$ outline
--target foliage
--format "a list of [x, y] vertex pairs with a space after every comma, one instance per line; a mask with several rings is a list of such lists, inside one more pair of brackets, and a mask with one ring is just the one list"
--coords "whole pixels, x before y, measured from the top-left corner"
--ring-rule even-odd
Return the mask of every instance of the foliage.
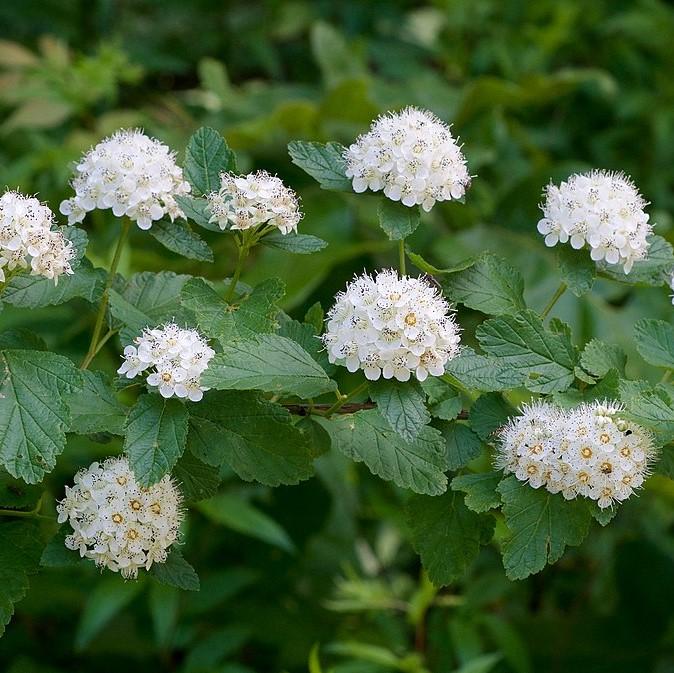
[[[671, 220], [674, 139], [671, 40], [674, 12], [663, 0], [611, 3], [508, 2], [394, 3], [249, 3], [128, 3], [111, 13], [107, 3], [61, 4], [30, 1], [0, 6], [0, 183], [56, 204], [68, 194], [69, 166], [90, 146], [119, 127], [142, 127], [175, 149], [193, 191], [178, 200], [188, 220], [160, 221], [148, 232], [132, 231], [111, 286], [101, 348], [81, 371], [120, 227], [109, 211], [93, 211], [80, 229], [67, 229], [79, 254], [74, 275], [54, 283], [34, 276], [14, 275], [0, 294], [0, 595], [0, 667], [10, 673], [157, 668], [188, 673], [442, 671], [524, 673], [541, 670], [668, 670], [672, 665], [673, 518], [674, 334], [666, 282], [673, 265]], [[494, 433], [522, 402], [543, 394], [566, 406], [590, 399], [619, 398], [633, 419], [655, 431], [662, 457], [640, 495], [609, 511], [530, 487], [492, 468]], [[318, 340], [325, 312], [353, 273], [400, 264], [401, 249], [410, 273], [427, 273], [457, 307], [464, 349], [440, 378], [417, 383], [371, 382], [329, 364]], [[100, 571], [63, 547], [66, 528], [54, 522], [54, 508], [78, 468], [125, 450], [140, 482], [150, 485], [170, 471], [181, 484], [188, 511], [180, 548], [134, 583]], [[371, 194], [353, 195], [341, 153], [378, 114], [412, 104], [432, 109], [460, 135], [474, 182], [463, 203], [444, 202], [425, 214]], [[593, 167], [627, 171], [647, 198], [655, 228], [649, 261], [637, 263], [630, 276], [588, 262], [586, 251], [548, 250], [535, 230], [543, 185]], [[301, 195], [305, 215], [297, 235], [268, 234], [249, 250], [240, 278], [232, 280], [238, 250], [232, 235], [211, 224], [206, 199], [222, 170], [276, 172]], [[121, 351], [146, 326], [173, 320], [200, 328], [217, 352], [203, 380], [210, 389], [200, 403], [181, 403], [115, 377]], [[548, 312], [548, 301], [562, 281], [569, 289]]]

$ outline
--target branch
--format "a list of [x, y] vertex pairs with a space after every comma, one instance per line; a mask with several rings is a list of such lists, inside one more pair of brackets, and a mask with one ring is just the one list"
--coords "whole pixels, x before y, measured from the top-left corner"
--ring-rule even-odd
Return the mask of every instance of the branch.
[[[302, 416], [307, 416], [314, 412], [322, 413], [328, 410], [334, 405], [326, 404], [282, 404], [290, 413]], [[363, 410], [373, 409], [377, 407], [376, 403], [371, 401], [359, 403], [349, 403], [345, 404], [332, 413], [345, 414], [352, 413]], [[468, 419], [468, 411], [462, 410], [456, 418], [463, 420]]]

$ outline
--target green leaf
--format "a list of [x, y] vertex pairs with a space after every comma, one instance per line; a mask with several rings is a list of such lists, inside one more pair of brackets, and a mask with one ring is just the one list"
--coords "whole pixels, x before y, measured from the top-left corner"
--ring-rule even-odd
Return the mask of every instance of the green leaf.
[[597, 263], [597, 267], [607, 276], [617, 281], [630, 284], [640, 284], [652, 286], [662, 286], [668, 282], [674, 263], [674, 252], [670, 243], [660, 236], [653, 235], [649, 237], [649, 246], [647, 259], [636, 262], [629, 274], [625, 274], [621, 267], [608, 265], [604, 261]]
[[334, 447], [357, 462], [364, 462], [372, 473], [401, 487], [410, 489], [418, 493], [433, 495], [441, 494], [446, 490], [447, 480], [444, 472], [447, 468], [447, 461], [445, 443], [439, 431], [429, 426], [424, 427], [414, 441], [408, 442], [391, 430], [388, 423], [377, 410], [366, 410], [328, 420], [321, 418], [315, 419], [329, 432]]
[[328, 245], [326, 241], [318, 237], [312, 235], [291, 233], [284, 235], [280, 231], [276, 231], [264, 236], [260, 241], [260, 243], [269, 247], [279, 249], [296, 254], [310, 254], [323, 249]]
[[183, 224], [177, 221], [161, 220], [154, 223], [149, 233], [166, 248], [178, 254], [188, 258], [200, 261], [213, 262], [214, 259], [212, 250], [204, 240], [189, 228], [187, 224]]
[[140, 592], [144, 585], [143, 581], [125, 581], [119, 576], [108, 576], [99, 580], [95, 587], [88, 595], [75, 635], [75, 648], [82, 651], [103, 629], [106, 625], [130, 603]]
[[344, 157], [345, 147], [338, 143], [332, 142], [325, 144], [315, 142], [299, 141], [293, 141], [288, 144], [288, 149], [292, 162], [318, 181], [322, 189], [352, 192], [351, 180], [345, 176], [345, 162]]
[[482, 454], [482, 443], [480, 439], [466, 424], [458, 422], [451, 423], [442, 423], [442, 430], [446, 445], [448, 469], [455, 470], [463, 467]]
[[674, 369], [674, 326], [664, 321], [651, 319], [643, 319], [636, 323], [634, 329], [634, 335], [638, 352], [648, 363], [656, 366]]
[[43, 545], [40, 539], [37, 525], [32, 522], [24, 521], [12, 521], [0, 524], [0, 637], [4, 633], [5, 627], [11, 619], [14, 613], [14, 604], [23, 599], [29, 589], [28, 576], [37, 572]]
[[316, 302], [306, 312], [303, 322], [312, 326], [316, 335], [318, 335], [322, 333], [324, 326], [324, 321], [325, 315], [320, 302]]
[[478, 354], [472, 349], [468, 347], [462, 347], [458, 356], [448, 362], [446, 366], [446, 371], [451, 374], [467, 387], [483, 391], [494, 391], [510, 389], [522, 386], [525, 378], [525, 374], [507, 365], [499, 359]]
[[451, 482], [451, 488], [456, 491], [461, 491], [465, 493], [465, 505], [474, 512], [483, 513], [491, 509], [497, 508], [501, 503], [501, 499], [497, 487], [502, 478], [502, 473], [498, 471], [491, 471], [483, 473], [466, 474], [455, 477]]
[[199, 226], [208, 230], [220, 233], [223, 231], [217, 223], [210, 221], [211, 215], [208, 207], [208, 203], [205, 198], [183, 195], [178, 195], [174, 197], [184, 214], [186, 218]]
[[651, 429], [656, 435], [659, 441], [664, 444], [674, 440], [674, 401], [666, 389], [661, 386], [651, 387], [643, 382], [621, 381], [620, 386], [620, 398], [625, 405], [629, 416], [633, 421]]
[[184, 169], [185, 176], [198, 195], [205, 195], [220, 188], [220, 173], [236, 170], [235, 156], [219, 133], [212, 128], [202, 127], [192, 135], [187, 145]]
[[390, 240], [403, 240], [412, 234], [418, 228], [420, 221], [420, 212], [418, 206], [408, 207], [399, 202], [393, 201], [385, 197], [381, 197], [378, 210], [378, 216], [379, 224]]
[[363, 74], [365, 69], [355, 56], [353, 48], [348, 44], [341, 33], [328, 23], [321, 21], [316, 21], [311, 28], [310, 37], [311, 46], [314, 57], [321, 70], [326, 86], [333, 87], [346, 79], [352, 79]]
[[124, 451], [128, 456], [130, 465], [139, 483], [143, 486], [148, 486], [157, 482], [172, 469], [182, 454], [186, 446], [188, 425], [188, 413], [184, 404], [175, 398], [165, 399], [156, 394], [146, 394], [139, 397], [136, 403], [130, 410], [125, 428], [126, 432]]
[[437, 377], [428, 377], [421, 385], [422, 388], [426, 395], [430, 413], [433, 417], [448, 421], [453, 420], [457, 417], [462, 410], [463, 405], [460, 393], [456, 389]]
[[154, 563], [151, 568], [150, 575], [160, 583], [173, 587], [189, 591], [200, 591], [200, 585], [199, 577], [194, 569], [185, 559], [182, 554], [177, 548], [171, 550], [165, 563]]
[[401, 382], [394, 380], [384, 380], [369, 384], [370, 398], [377, 403], [377, 407], [382, 417], [386, 419], [393, 430], [407, 440], [411, 442], [430, 421], [431, 417], [425, 405], [424, 395], [419, 385], [415, 381]]
[[124, 425], [128, 408], [118, 401], [114, 392], [108, 384], [106, 375], [101, 372], [81, 371], [82, 380], [80, 385], [65, 397], [70, 410], [71, 421], [69, 431], [81, 434], [105, 432], [117, 435], [124, 435]]
[[583, 251], [575, 250], [567, 245], [559, 245], [557, 251], [557, 259], [562, 279], [569, 289], [575, 296], [579, 297], [587, 293], [592, 289], [596, 275], [597, 268], [595, 263], [590, 257], [584, 249]]
[[72, 528], [67, 524], [61, 524], [55, 534], [50, 540], [42, 552], [40, 559], [40, 565], [44, 567], [55, 568], [59, 568], [80, 566], [91, 563], [88, 559], [81, 558], [79, 553], [69, 549], [65, 545], [65, 538], [72, 533]]
[[7, 509], [26, 510], [33, 509], [40, 498], [43, 491], [42, 487], [27, 484], [23, 481], [13, 477], [0, 467], [0, 508]]
[[484, 441], [491, 441], [494, 437], [494, 432], [504, 425], [512, 415], [516, 413], [515, 408], [506, 401], [503, 396], [497, 393], [491, 393], [480, 396], [473, 404], [470, 410], [470, 421], [471, 427]]
[[285, 296], [285, 285], [280, 279], [271, 278], [256, 286], [253, 290], [244, 297], [240, 299], [234, 317], [238, 334], [244, 338], [250, 337], [255, 338], [258, 334], [275, 332], [279, 326], [278, 315], [279, 311], [278, 302]]
[[244, 480], [255, 480], [270, 486], [295, 484], [312, 476], [314, 471], [309, 434], [303, 429], [292, 424], [292, 417], [283, 407], [268, 401], [255, 392], [215, 392], [190, 409], [190, 417], [188, 443], [190, 451], [208, 464], [217, 466], [225, 462]]
[[565, 390], [573, 383], [576, 355], [568, 335], [551, 332], [544, 327], [541, 319], [534, 311], [526, 310], [514, 316], [503, 316], [485, 321], [476, 329], [476, 335], [483, 349], [490, 355], [498, 359], [503, 365], [526, 375], [524, 383], [527, 388], [534, 392], [548, 393]]
[[[172, 476], [180, 486], [180, 490], [186, 502], [195, 502], [209, 498], [216, 494], [221, 481], [220, 474], [218, 468], [205, 463], [198, 459], [193, 453], [186, 451], [176, 464], [172, 471]], [[189, 445], [189, 434], [188, 436], [188, 447]]]
[[224, 343], [230, 341], [238, 336], [233, 309], [212, 287], [208, 282], [201, 278], [193, 278], [186, 282], [181, 291], [181, 304], [194, 314], [199, 328], [206, 335], [219, 340]]
[[513, 476], [509, 476], [502, 481], [498, 487], [503, 503], [502, 511], [511, 535], [503, 544], [503, 561], [507, 576], [511, 579], [523, 579], [542, 570], [547, 563], [553, 563], [561, 558], [567, 546], [580, 545], [588, 532], [591, 518], [587, 503], [580, 499], [567, 501], [559, 494], [552, 494], [543, 488], [535, 489]]
[[336, 385], [314, 359], [298, 344], [291, 340], [281, 336], [260, 334], [256, 340], [236, 342], [224, 347], [223, 352], [215, 355], [201, 378], [203, 385], [220, 390], [251, 390], [255, 389], [278, 394], [293, 395], [303, 398], [310, 398], [336, 389]]
[[220, 494], [215, 497], [197, 504], [197, 509], [214, 522], [228, 527], [238, 532], [278, 547], [290, 553], [295, 552], [295, 547], [292, 541], [284, 529], [272, 519], [247, 502], [231, 494]]
[[450, 299], [476, 310], [493, 315], [514, 314], [526, 308], [523, 297], [524, 284], [520, 273], [504, 261], [490, 253], [486, 253], [466, 269], [460, 270], [445, 277], [442, 281], [443, 289]]
[[623, 350], [619, 346], [607, 343], [597, 339], [594, 339], [587, 343], [580, 356], [580, 363], [583, 368], [592, 375], [600, 378], [606, 376], [611, 369], [614, 369], [620, 373], [624, 373], [626, 361], [626, 356]]
[[450, 491], [442, 495], [434, 497], [414, 495], [407, 503], [407, 520], [412, 536], [412, 544], [419, 555], [431, 581], [436, 586], [445, 586], [462, 577], [477, 558], [481, 544], [486, 544], [492, 536], [494, 523], [493, 518], [477, 514], [465, 506], [462, 495], [454, 491]]
[[10, 350], [14, 349], [27, 350], [37, 350], [44, 351], [48, 350], [47, 346], [43, 339], [29, 330], [24, 328], [11, 328], [0, 333], [0, 350]]
[[77, 387], [80, 381], [80, 373], [69, 359], [50, 352], [36, 351], [10, 350], [0, 352], [0, 363], [3, 378], [0, 384], [0, 461], [13, 476], [19, 477], [29, 483], [38, 483], [55, 465], [56, 457], [64, 450], [67, 431], [70, 423], [70, 413], [63, 396]]
[[336, 365], [329, 362], [327, 353], [313, 326], [306, 323], [301, 323], [288, 317], [284, 314], [280, 314], [281, 325], [277, 335], [288, 338], [296, 342], [314, 358], [329, 376], [333, 375], [337, 369]]

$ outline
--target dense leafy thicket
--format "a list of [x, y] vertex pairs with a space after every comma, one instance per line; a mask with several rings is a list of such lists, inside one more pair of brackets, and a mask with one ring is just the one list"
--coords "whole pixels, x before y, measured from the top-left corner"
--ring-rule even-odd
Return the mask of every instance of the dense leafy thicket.
[[[665, 2], [555, 2], [233, 3], [227, 8], [205, 0], [195, 3], [71, 4], [31, 2], [0, 6], [0, 183], [56, 205], [73, 194], [67, 183], [80, 154], [119, 128], [141, 127], [173, 148], [192, 192], [175, 197], [187, 219], [164, 217], [144, 232], [104, 210], [91, 211], [80, 226], [61, 228], [75, 250], [72, 275], [53, 281], [24, 273], [8, 275], [0, 294], [0, 663], [10, 673], [154, 668], [185, 673], [438, 671], [487, 672], [669, 670], [674, 664], [671, 597], [674, 566], [671, 526], [674, 426], [674, 330], [668, 282], [674, 267], [671, 224], [674, 123], [671, 42], [674, 12]], [[495, 469], [498, 430], [530, 399], [542, 397], [565, 410], [606, 398], [624, 404], [626, 421], [651, 432], [659, 455], [645, 487], [618, 506], [601, 508], [590, 498], [567, 499]], [[325, 315], [353, 275], [391, 267], [425, 277], [457, 307], [463, 346], [438, 377], [370, 381], [333, 363], [321, 343]], [[101, 570], [65, 547], [70, 524], [56, 524], [56, 505], [78, 470], [123, 452], [140, 488], [171, 474], [182, 490], [186, 510], [179, 545], [135, 581]], [[371, 194], [354, 194], [342, 153], [379, 113], [411, 105], [431, 109], [460, 135], [473, 183], [463, 199], [435, 203], [430, 213]], [[627, 172], [645, 195], [654, 229], [647, 256], [628, 273], [563, 245], [548, 250], [536, 228], [544, 185], [595, 168]], [[198, 383], [207, 389], [201, 402], [166, 399], [142, 380], [117, 376], [123, 350], [147, 328], [171, 322], [199, 330], [214, 352]], [[277, 174], [302, 197], [299, 231], [220, 231], [207, 200], [224, 171], [250, 172], [261, 169]]]

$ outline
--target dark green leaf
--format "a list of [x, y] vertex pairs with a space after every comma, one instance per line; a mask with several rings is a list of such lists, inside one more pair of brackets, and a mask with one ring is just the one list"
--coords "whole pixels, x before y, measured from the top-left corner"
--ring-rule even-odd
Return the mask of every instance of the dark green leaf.
[[297, 254], [310, 254], [323, 249], [328, 245], [326, 241], [313, 235], [289, 233], [285, 235], [278, 231], [266, 235], [259, 241], [264, 245]]
[[463, 347], [458, 356], [448, 362], [446, 366], [446, 371], [454, 376], [462, 383], [468, 387], [483, 391], [494, 391], [510, 389], [522, 386], [526, 375], [522, 372], [507, 365], [502, 360], [477, 354], [470, 347]]
[[442, 423], [441, 427], [446, 444], [447, 450], [448, 469], [455, 470], [465, 466], [480, 455], [482, 451], [482, 443], [480, 439], [465, 423], [455, 422], [451, 423]]
[[[190, 451], [186, 451], [176, 464], [172, 471], [172, 476], [177, 482], [183, 496], [187, 502], [196, 502], [213, 496], [217, 492], [221, 479], [217, 468], [201, 461]], [[189, 434], [188, 436], [188, 447], [189, 445]]]
[[81, 384], [65, 398], [70, 410], [71, 421], [69, 431], [81, 434], [105, 432], [117, 435], [122, 435], [128, 409], [118, 401], [114, 392], [107, 381], [107, 377], [101, 372], [85, 371], [81, 373], [82, 379]]
[[413, 381], [401, 382], [394, 380], [382, 380], [369, 385], [370, 398], [375, 402], [380, 413], [388, 422], [393, 430], [409, 441], [413, 440], [430, 421], [431, 417], [425, 405], [424, 395], [419, 385]]
[[494, 438], [494, 432], [504, 425], [510, 416], [514, 415], [516, 411], [499, 393], [490, 393], [481, 396], [472, 405], [470, 411], [470, 424], [472, 429], [485, 441], [492, 441]]
[[592, 339], [584, 348], [580, 356], [580, 363], [584, 369], [592, 375], [600, 378], [606, 376], [611, 369], [624, 373], [626, 358], [625, 354], [619, 346], [606, 343], [597, 339]]
[[124, 451], [128, 456], [130, 465], [139, 483], [145, 487], [157, 482], [172, 469], [184, 451], [187, 439], [188, 421], [188, 413], [185, 405], [175, 398], [165, 399], [157, 394], [146, 394], [141, 396], [130, 410], [125, 428], [126, 432]]
[[586, 250], [579, 251], [574, 249], [567, 245], [559, 245], [557, 251], [557, 258], [562, 278], [563, 281], [574, 295], [579, 297], [589, 292], [592, 288], [596, 275], [596, 264], [590, 257]]
[[502, 472], [491, 471], [484, 473], [465, 474], [455, 477], [451, 482], [451, 488], [456, 491], [461, 491], [465, 493], [465, 505], [474, 512], [482, 513], [494, 508], [498, 507], [501, 503], [500, 495], [497, 488], [502, 478]]
[[235, 157], [220, 134], [212, 128], [202, 127], [192, 135], [187, 145], [184, 169], [185, 176], [198, 195], [205, 195], [220, 188], [220, 173], [236, 170]]
[[634, 334], [637, 349], [642, 357], [649, 363], [656, 366], [674, 369], [674, 325], [663, 321], [651, 319], [644, 319], [635, 323]]
[[434, 497], [414, 495], [407, 504], [407, 521], [412, 534], [412, 542], [431, 581], [435, 586], [443, 586], [451, 583], [464, 575], [478, 556], [481, 544], [487, 543], [492, 536], [494, 523], [492, 517], [476, 514], [465, 506], [462, 495], [454, 491], [450, 491], [444, 494]]
[[190, 220], [199, 226], [210, 231], [219, 232], [223, 231], [218, 224], [214, 222], [210, 222], [211, 214], [208, 208], [208, 201], [204, 198], [184, 195], [182, 196], [179, 195], [174, 197], [187, 219]]
[[674, 263], [674, 253], [671, 244], [659, 235], [653, 235], [649, 237], [650, 245], [646, 259], [635, 263], [629, 274], [625, 274], [620, 266], [611, 266], [602, 261], [597, 264], [598, 268], [607, 276], [617, 281], [632, 284], [640, 284], [654, 286], [661, 286], [668, 282]]
[[171, 551], [165, 563], [154, 563], [150, 571], [151, 576], [159, 582], [166, 585], [180, 589], [190, 591], [200, 591], [200, 585], [199, 577], [194, 569], [185, 559], [180, 551], [174, 548]]

